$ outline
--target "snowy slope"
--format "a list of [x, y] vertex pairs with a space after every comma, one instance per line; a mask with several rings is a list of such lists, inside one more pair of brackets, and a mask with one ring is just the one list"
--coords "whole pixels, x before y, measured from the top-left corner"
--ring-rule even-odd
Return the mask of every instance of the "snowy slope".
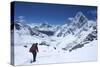
[[[64, 51], [59, 49], [59, 48], [55, 50], [52, 46], [48, 46], [50, 47], [46, 46], [42, 45], [43, 46], [39, 45], [39, 52], [37, 56], [37, 61], [33, 63], [30, 63], [30, 62], [32, 59], [32, 55], [33, 54], [29, 53], [29, 50], [30, 46], [27, 47], [29, 48], [27, 48], [20, 46], [16, 46], [15, 49], [15, 54], [18, 54], [16, 55], [15, 56], [15, 61], [16, 65], [26, 65], [37, 64], [41, 64], [56, 63], [71, 62], [87, 61], [96, 61], [97, 57], [97, 48], [96, 50], [97, 46], [97, 41], [94, 41], [89, 44], [86, 44], [82, 49], [78, 49], [72, 52]], [[17, 50], [18, 49], [20, 50]]]

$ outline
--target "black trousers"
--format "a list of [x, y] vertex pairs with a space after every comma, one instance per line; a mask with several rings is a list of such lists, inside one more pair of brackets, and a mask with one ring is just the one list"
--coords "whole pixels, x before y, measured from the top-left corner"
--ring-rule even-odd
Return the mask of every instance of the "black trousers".
[[33, 61], [36, 61], [36, 57], [37, 53], [35, 50], [33, 53], [32, 51], [33, 57]]

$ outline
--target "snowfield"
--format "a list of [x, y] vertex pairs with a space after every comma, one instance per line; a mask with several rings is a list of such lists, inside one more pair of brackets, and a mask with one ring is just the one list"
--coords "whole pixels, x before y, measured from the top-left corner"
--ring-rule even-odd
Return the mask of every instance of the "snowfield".
[[56, 49], [56, 50], [51, 46], [47, 46], [41, 45], [43, 46], [39, 45], [39, 51], [37, 55], [37, 61], [33, 63], [30, 63], [30, 62], [32, 59], [32, 55], [33, 54], [29, 53], [29, 50], [30, 46], [27, 47], [29, 48], [26, 48], [22, 46], [15, 46], [15, 62], [16, 64], [14, 65], [25, 65], [38, 64], [42, 64], [57, 63], [72, 62], [78, 62], [82, 61], [80, 62], [85, 61], [96, 61], [97, 59], [97, 44], [96, 46], [97, 42], [98, 41], [94, 41], [89, 44], [87, 44], [83, 47], [79, 49], [75, 50], [71, 52], [62, 50], [59, 48]]

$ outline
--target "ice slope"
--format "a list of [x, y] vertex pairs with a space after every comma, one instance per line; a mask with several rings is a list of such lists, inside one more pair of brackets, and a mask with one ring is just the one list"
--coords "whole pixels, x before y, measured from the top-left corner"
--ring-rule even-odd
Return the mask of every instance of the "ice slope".
[[24, 65], [39, 64], [44, 64], [53, 63], [57, 63], [72, 62], [78, 62], [82, 61], [80, 62], [85, 61], [96, 61], [97, 57], [97, 44], [96, 46], [97, 42], [96, 40], [90, 43], [85, 45], [85, 46], [80, 49], [75, 50], [71, 52], [66, 51], [59, 49], [61, 48], [55, 49], [51, 46], [49, 46], [39, 45], [39, 53], [37, 55], [37, 61], [33, 63], [30, 63], [30, 62], [32, 59], [32, 55], [33, 54], [29, 53], [30, 44], [28, 47], [29, 48], [26, 48], [22, 46], [15, 46], [15, 65]]

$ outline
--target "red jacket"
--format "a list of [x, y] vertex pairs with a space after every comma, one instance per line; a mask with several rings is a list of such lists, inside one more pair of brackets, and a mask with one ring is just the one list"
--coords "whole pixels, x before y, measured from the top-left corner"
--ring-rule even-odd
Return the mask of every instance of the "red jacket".
[[38, 48], [36, 44], [33, 44], [29, 51], [30, 52], [38, 52]]

